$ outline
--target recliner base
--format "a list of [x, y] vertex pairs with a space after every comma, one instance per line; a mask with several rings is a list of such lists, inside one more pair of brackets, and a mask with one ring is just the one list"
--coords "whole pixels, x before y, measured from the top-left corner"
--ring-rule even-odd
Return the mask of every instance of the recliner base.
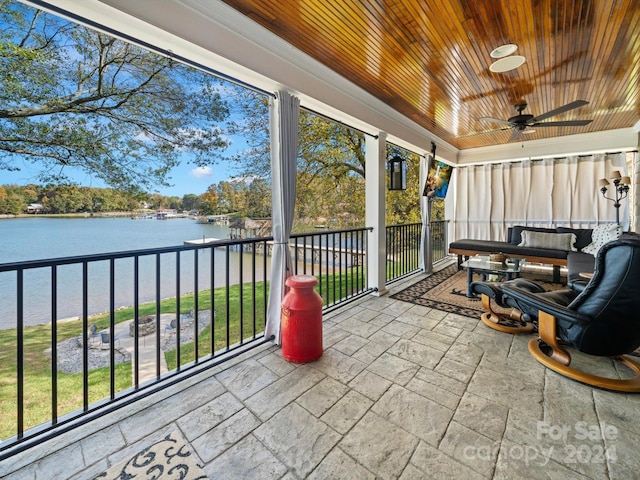
[[[495, 330], [506, 333], [517, 334], [530, 333], [535, 331], [535, 324], [516, 321], [499, 316], [497, 317], [488, 311], [480, 316], [482, 322], [487, 326]], [[513, 325], [509, 324], [513, 322]]]
[[[545, 344], [553, 351], [550, 355], [545, 354], [541, 347], [541, 341], [537, 338], [529, 340], [528, 348], [531, 355], [539, 362], [554, 371], [573, 380], [595, 387], [613, 391], [633, 393], [640, 393], [640, 364], [625, 356], [610, 357], [621, 362], [633, 371], [635, 375], [633, 378], [625, 379], [616, 379], [594, 375], [570, 367], [570, 355], [562, 348], [560, 352], [556, 351], [553, 346]], [[557, 355], [569, 358], [566, 360], [553, 358]], [[567, 360], [567, 364], [563, 363]]]
[[518, 318], [522, 315], [517, 309], [512, 310], [509, 318], [505, 318], [493, 311], [491, 304], [491, 300], [489, 296], [484, 293], [481, 296], [483, 306], [487, 312], [481, 315], [481, 321], [487, 326], [498, 331], [513, 334], [530, 333], [535, 330], [535, 324], [524, 322]]

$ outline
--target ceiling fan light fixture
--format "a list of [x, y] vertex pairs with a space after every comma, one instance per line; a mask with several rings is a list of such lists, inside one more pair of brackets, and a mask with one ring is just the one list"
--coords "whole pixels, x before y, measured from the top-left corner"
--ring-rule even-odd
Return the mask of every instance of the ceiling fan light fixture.
[[490, 65], [490, 71], [496, 73], [501, 73], [513, 70], [517, 68], [522, 65], [526, 60], [524, 56], [515, 55], [499, 59]]
[[505, 57], [515, 52], [518, 48], [518, 46], [514, 44], [506, 44], [498, 47], [491, 51], [490, 56], [497, 59]]

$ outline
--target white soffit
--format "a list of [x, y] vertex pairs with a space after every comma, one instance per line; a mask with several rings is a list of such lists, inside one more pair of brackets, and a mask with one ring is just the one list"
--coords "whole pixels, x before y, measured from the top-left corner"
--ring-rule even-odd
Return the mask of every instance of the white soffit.
[[611, 152], [633, 150], [637, 149], [638, 143], [638, 135], [634, 128], [627, 128], [593, 133], [572, 135], [539, 140], [509, 143], [503, 145], [462, 150], [458, 154], [458, 165], [493, 163], [499, 162], [548, 157], [558, 157], [579, 154], [585, 154], [599, 152]]
[[374, 135], [381, 131], [388, 133], [388, 141], [420, 154], [427, 154], [431, 149], [431, 141], [436, 142], [438, 157], [455, 164], [458, 150], [382, 102], [284, 41], [219, 0], [82, 0], [46, 0], [49, 4], [180, 55], [268, 92], [285, 89], [300, 97], [303, 106], [353, 127]]

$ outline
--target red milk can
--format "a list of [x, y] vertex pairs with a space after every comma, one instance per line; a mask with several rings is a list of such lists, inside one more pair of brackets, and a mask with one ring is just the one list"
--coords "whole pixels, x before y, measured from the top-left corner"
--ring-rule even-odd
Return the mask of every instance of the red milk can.
[[281, 331], [282, 347], [282, 353], [285, 360], [298, 363], [305, 363], [313, 361], [319, 358], [323, 353], [322, 338], [322, 297], [313, 289], [318, 282], [316, 278], [310, 275], [295, 275], [286, 279], [285, 285], [291, 288], [284, 298], [281, 309], [282, 315]]

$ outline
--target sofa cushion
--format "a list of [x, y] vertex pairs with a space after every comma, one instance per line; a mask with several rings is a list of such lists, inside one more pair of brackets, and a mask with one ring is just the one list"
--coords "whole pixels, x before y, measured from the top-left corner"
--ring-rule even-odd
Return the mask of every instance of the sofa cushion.
[[592, 234], [592, 242], [583, 248], [582, 252], [591, 254], [595, 257], [599, 249], [605, 244], [611, 241], [616, 240], [619, 238], [622, 232], [622, 227], [618, 224], [602, 224], [604, 225], [599, 225], [594, 228]]
[[547, 249], [528, 247], [521, 247], [507, 242], [499, 241], [481, 240], [465, 239], [461, 239], [450, 243], [449, 249], [458, 250], [462, 250], [491, 253], [496, 252], [500, 252], [506, 254], [512, 254], [521, 257], [539, 257], [567, 259], [567, 251], [554, 249]]
[[540, 227], [515, 226], [514, 226], [509, 228], [509, 235], [508, 239], [509, 243], [515, 245], [519, 245], [522, 241], [521, 235], [522, 231], [526, 230], [530, 231], [541, 232], [554, 233], [555, 229]]
[[576, 240], [574, 244], [575, 248], [580, 251], [592, 242], [592, 233], [593, 229], [576, 229], [564, 227], [557, 227], [556, 231], [559, 233], [572, 233], [576, 235]]
[[572, 233], [552, 233], [523, 230], [521, 234], [522, 241], [518, 246], [527, 247], [572, 251], [576, 251], [574, 244], [576, 240], [576, 235]]

